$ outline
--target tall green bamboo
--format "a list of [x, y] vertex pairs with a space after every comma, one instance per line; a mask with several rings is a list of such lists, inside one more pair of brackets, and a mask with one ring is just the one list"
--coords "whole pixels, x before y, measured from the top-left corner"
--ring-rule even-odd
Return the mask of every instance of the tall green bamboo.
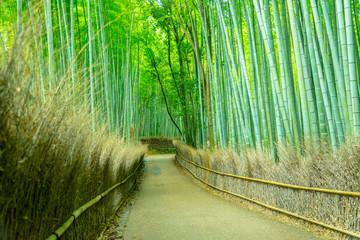
[[45, 14], [46, 30], [47, 35], [48, 55], [49, 75], [49, 79], [50, 79], [49, 84], [50, 92], [56, 83], [55, 61], [54, 42], [52, 26], [53, 25], [52, 20], [51, 0], [44, 0], [44, 10]]
[[[347, 51], [348, 51], [349, 75], [351, 95], [354, 127], [355, 134], [360, 134], [360, 104], [358, 79], [357, 79], [355, 58], [356, 38], [354, 32], [354, 27], [352, 13], [351, 4], [349, 0], [344, 0], [345, 15], [346, 27]], [[355, 16], [357, 13], [355, 11]], [[359, 28], [358, 31], [359, 34]]]
[[90, 91], [91, 111], [92, 115], [93, 113], [92, 122], [92, 126], [94, 132], [95, 130], [96, 125], [94, 116], [95, 106], [94, 80], [93, 65], [93, 39], [92, 26], [91, 13], [91, 9], [90, 0], [87, 0], [88, 21], [88, 38], [89, 46], [88, 44], [89, 56], [89, 62], [90, 82]]

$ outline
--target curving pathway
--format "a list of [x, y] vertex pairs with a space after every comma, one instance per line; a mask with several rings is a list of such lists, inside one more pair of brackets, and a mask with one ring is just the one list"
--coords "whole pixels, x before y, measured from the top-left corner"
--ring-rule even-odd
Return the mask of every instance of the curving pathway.
[[117, 239], [124, 239], [128, 240], [139, 239], [152, 239], [156, 240], [165, 239], [192, 239], [196, 240], [205, 239], [232, 239], [255, 240], [264, 239], [268, 240], [295, 239], [319, 239], [314, 235], [307, 232], [298, 227], [284, 224], [276, 221], [266, 216], [241, 207], [231, 202], [222, 199], [205, 191], [205, 190], [195, 184], [190, 178], [183, 175], [175, 166], [173, 161], [174, 155], [154, 155], [145, 158], [146, 164], [144, 180], [140, 187], [140, 191], [136, 194], [134, 202], [125, 219], [122, 219], [122, 232]]

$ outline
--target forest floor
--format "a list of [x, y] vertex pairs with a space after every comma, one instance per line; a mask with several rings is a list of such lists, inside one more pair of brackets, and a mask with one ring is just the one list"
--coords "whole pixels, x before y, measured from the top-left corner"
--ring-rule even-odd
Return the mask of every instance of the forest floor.
[[128, 240], [139, 239], [240, 239], [246, 240], [253, 239], [318, 239], [317, 236], [298, 227], [280, 222], [270, 217], [245, 208], [220, 198], [208, 192], [194, 183], [191, 178], [184, 176], [176, 167], [174, 163], [174, 155], [152, 155], [145, 158], [146, 165], [144, 179], [135, 195], [120, 212], [119, 216], [114, 220], [114, 224], [106, 233], [104, 239], [124, 239]]

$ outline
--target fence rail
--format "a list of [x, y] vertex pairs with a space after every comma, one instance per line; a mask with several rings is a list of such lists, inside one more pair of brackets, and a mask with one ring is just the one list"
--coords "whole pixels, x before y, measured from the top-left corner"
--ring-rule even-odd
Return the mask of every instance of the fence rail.
[[72, 224], [74, 221], [76, 219], [84, 212], [93, 206], [108, 195], [108, 194], [121, 185], [125, 183], [133, 176], [137, 173], [139, 169], [143, 164], [143, 156], [142, 156], [140, 161], [135, 170], [123, 180], [109, 188], [105, 191], [96, 197], [92, 199], [80, 207], [70, 214], [69, 218], [56, 230], [45, 240], [54, 240], [59, 239]]
[[294, 185], [281, 183], [259, 179], [246, 177], [237, 175], [220, 172], [200, 165], [190, 160], [185, 158], [176, 147], [176, 155], [175, 159], [180, 165], [182, 167], [188, 171], [193, 177], [201, 182], [206, 185], [217, 190], [240, 198], [272, 210], [283, 213], [290, 216], [300, 219], [340, 233], [360, 239], [360, 234], [349, 231], [327, 224], [305, 217], [292, 212], [281, 209], [256, 200], [218, 187], [214, 185], [207, 182], [194, 174], [191, 170], [178, 160], [178, 155], [185, 161], [197, 167], [202, 169], [219, 175], [241, 179], [256, 182], [294, 189], [299, 190], [303, 190], [320, 192], [332, 194], [343, 195], [354, 197], [360, 197], [360, 192], [350, 192], [334, 190], [308, 187]]
[[351, 196], [356, 197], [360, 197], [360, 192], [355, 192], [341, 191], [337, 190], [325, 189], [309, 187], [295, 185], [276, 182], [275, 181], [271, 181], [253, 178], [247, 177], [231, 174], [220, 172], [203, 166], [199, 165], [194, 162], [187, 159], [183, 156], [181, 154], [178, 150], [176, 150], [177, 154], [186, 161], [195, 166], [203, 169], [207, 171], [215, 173], [221, 175], [236, 178], [257, 182], [279, 186], [289, 188], [300, 190], [314, 191], [327, 193], [341, 195]]

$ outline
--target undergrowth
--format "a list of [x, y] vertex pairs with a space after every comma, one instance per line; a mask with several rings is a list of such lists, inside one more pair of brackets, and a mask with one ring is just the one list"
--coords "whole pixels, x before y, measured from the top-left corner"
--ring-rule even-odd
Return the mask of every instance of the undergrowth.
[[[198, 164], [220, 172], [253, 178], [266, 180], [302, 186], [335, 190], [355, 192], [360, 192], [360, 152], [359, 137], [348, 138], [346, 143], [336, 149], [332, 148], [329, 144], [323, 143], [318, 147], [309, 144], [304, 149], [304, 153], [300, 154], [291, 147], [278, 146], [278, 162], [274, 161], [272, 153], [268, 150], [246, 149], [238, 153], [231, 149], [210, 151], [196, 150], [184, 145], [179, 142], [175, 142], [175, 148], [186, 158]], [[181, 162], [199, 177], [210, 184], [281, 209], [287, 210], [296, 214], [360, 234], [360, 199], [356, 197], [310, 191], [298, 190], [223, 176], [201, 169], [190, 164], [178, 157]], [[347, 238], [340, 234], [336, 238]]]
[[[59, 81], [59, 87], [47, 92], [45, 96], [41, 95], [39, 75], [35, 73], [36, 69], [32, 47], [29, 43], [31, 32], [25, 28], [22, 40], [15, 43], [12, 49], [8, 50], [0, 49], [0, 184], [0, 239], [43, 239], [47, 237], [69, 217], [70, 213], [108, 188], [121, 181], [132, 172], [146, 151], [146, 147], [126, 144], [114, 134], [109, 134], [106, 127], [93, 131], [90, 112], [85, 104], [81, 105], [79, 99], [64, 82], [69, 81], [66, 77]], [[126, 194], [136, 181], [135, 176], [80, 217], [68, 231], [63, 239], [94, 239], [104, 226], [106, 220], [114, 214], [122, 197]], [[84, 76], [78, 72], [79, 77]]]

